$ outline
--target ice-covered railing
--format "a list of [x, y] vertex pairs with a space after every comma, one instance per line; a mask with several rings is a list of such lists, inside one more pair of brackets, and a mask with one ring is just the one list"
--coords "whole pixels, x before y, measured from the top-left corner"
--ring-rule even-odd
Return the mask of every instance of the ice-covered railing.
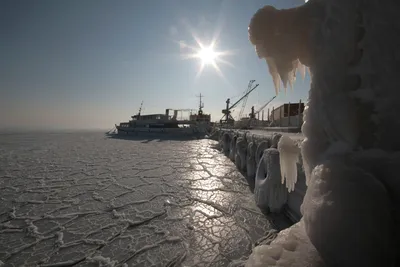
[[227, 130], [221, 129], [219, 133], [219, 140], [222, 152], [232, 160], [245, 177], [250, 187], [255, 192], [255, 200], [258, 206], [262, 209], [276, 212], [280, 212], [285, 204], [287, 204], [288, 193], [294, 191], [298, 178], [299, 172], [304, 178], [304, 173], [301, 166], [300, 151], [300, 144], [304, 137], [301, 133], [277, 133], [265, 132], [265, 134], [253, 134], [250, 132]]

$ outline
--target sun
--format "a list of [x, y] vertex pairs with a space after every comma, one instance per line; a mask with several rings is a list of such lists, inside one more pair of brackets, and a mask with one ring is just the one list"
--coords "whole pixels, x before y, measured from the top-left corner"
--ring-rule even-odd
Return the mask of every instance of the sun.
[[211, 42], [209, 45], [205, 45], [196, 38], [195, 39], [197, 43], [198, 47], [186, 46], [194, 52], [192, 53], [184, 54], [182, 59], [196, 59], [200, 61], [199, 68], [195, 78], [199, 77], [204, 69], [209, 66], [213, 67], [216, 71], [218, 75], [225, 79], [219, 66], [218, 67], [218, 63], [222, 63], [234, 67], [230, 62], [223, 59], [224, 56], [232, 55], [234, 53], [231, 51], [217, 51], [215, 41]]
[[219, 64], [224, 64], [231, 67], [236, 67], [232, 63], [224, 59], [226, 56], [230, 56], [235, 55], [237, 51], [231, 50], [226, 50], [222, 51], [218, 50], [219, 39], [219, 35], [221, 31], [221, 26], [217, 26], [214, 35], [210, 41], [206, 44], [200, 40], [195, 31], [190, 25], [185, 23], [185, 25], [190, 33], [194, 40], [195, 45], [193, 46], [182, 40], [180, 41], [174, 40], [179, 46], [181, 50], [181, 59], [195, 59], [199, 61], [199, 68], [196, 75], [196, 79], [200, 76], [202, 72], [205, 68], [210, 67], [214, 69], [218, 75], [226, 81], [226, 80], [220, 68]]
[[218, 56], [218, 52], [217, 54], [213, 49], [214, 48], [210, 46], [208, 47], [202, 47], [196, 56], [202, 61], [202, 65], [214, 65], [216, 60]]

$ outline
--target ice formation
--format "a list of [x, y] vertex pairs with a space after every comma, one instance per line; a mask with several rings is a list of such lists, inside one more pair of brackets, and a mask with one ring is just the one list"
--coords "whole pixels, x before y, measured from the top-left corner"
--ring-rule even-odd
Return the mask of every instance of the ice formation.
[[247, 158], [246, 162], [247, 164], [246, 168], [247, 172], [247, 180], [249, 181], [253, 181], [254, 184], [254, 179], [256, 171], [256, 162], [255, 158], [257, 147], [257, 146], [254, 141], [253, 141], [249, 143], [247, 150]]
[[278, 150], [274, 148], [269, 148], [264, 151], [262, 158], [258, 166], [256, 174], [255, 183], [255, 200], [258, 207], [263, 210], [274, 212], [280, 212], [287, 201], [287, 195], [288, 193], [285, 187], [281, 182], [281, 173], [280, 169], [279, 164], [280, 155]]
[[269, 148], [270, 146], [268, 141], [263, 141], [259, 143], [257, 147], [255, 158], [257, 166], [258, 166], [260, 162], [264, 152], [264, 150]]
[[[390, 0], [379, 1], [365, 0], [309, 0], [302, 6], [292, 9], [280, 10], [267, 6], [257, 11], [251, 20], [249, 27], [249, 39], [256, 49], [257, 56], [266, 60], [277, 91], [282, 80], [284, 85], [292, 80], [300, 62], [309, 67], [312, 74], [312, 81], [307, 105], [305, 109], [302, 130], [304, 137], [301, 147], [303, 165], [309, 186], [302, 206], [304, 231], [311, 242], [302, 241], [310, 250], [314, 247], [327, 266], [395, 266], [399, 264], [399, 230], [394, 226], [399, 224], [398, 199], [400, 188], [397, 176], [387, 171], [387, 161], [400, 163], [394, 152], [400, 149], [400, 139], [396, 136], [400, 123], [397, 103], [400, 96], [398, 74], [398, 50], [400, 39], [393, 36], [399, 36], [398, 11], [400, 7], [398, 1]], [[274, 248], [259, 248], [254, 251], [247, 266], [273, 265], [277, 266], [321, 266], [318, 257], [302, 265], [307, 256], [302, 254], [292, 255], [282, 253], [282, 248], [291, 244], [290, 237], [282, 232], [279, 246]], [[270, 262], [271, 256], [276, 261]]]
[[282, 134], [278, 133], [273, 133], [271, 140], [271, 148], [277, 148], [278, 146], [279, 141], [282, 136]]
[[241, 137], [240, 136], [237, 140], [236, 145], [236, 152], [235, 163], [238, 169], [243, 172], [246, 171], [246, 166], [247, 148], [247, 142], [245, 138]]
[[228, 133], [224, 133], [222, 137], [222, 146], [224, 154], [227, 155], [230, 153], [230, 148], [231, 138], [229, 134]]
[[116, 266], [117, 262], [118, 261], [114, 261], [109, 258], [106, 258], [102, 256], [95, 256], [92, 258], [88, 258], [88, 261], [92, 263], [98, 263], [96, 264], [100, 267], [112, 267]]
[[237, 137], [238, 139], [237, 135], [234, 135], [231, 140], [230, 147], [229, 158], [233, 161], [235, 160], [236, 152], [236, 147]]
[[246, 261], [245, 267], [256, 267], [279, 266], [302, 267], [323, 267], [324, 265], [319, 256], [318, 253], [312, 245], [304, 229], [304, 222], [302, 220], [293, 226], [280, 232], [277, 238], [267, 245], [263, 245], [255, 247], [252, 254], [247, 262]]
[[299, 158], [299, 154], [300, 150], [298, 145], [289, 137], [285, 135], [280, 138], [278, 145], [278, 149], [280, 153], [280, 159], [281, 181], [283, 185], [286, 181], [286, 186], [289, 192], [294, 191], [295, 185], [297, 181], [297, 163]]

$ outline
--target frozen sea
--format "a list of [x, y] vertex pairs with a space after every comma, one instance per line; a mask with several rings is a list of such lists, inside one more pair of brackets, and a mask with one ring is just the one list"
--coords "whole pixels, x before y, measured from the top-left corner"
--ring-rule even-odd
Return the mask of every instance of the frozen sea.
[[63, 133], [0, 134], [0, 266], [35, 266], [225, 266], [249, 255], [253, 245], [272, 225], [255, 205], [254, 198], [243, 177], [229, 159], [213, 148], [214, 140], [171, 140], [154, 137], [129, 139], [111, 138], [100, 132], [74, 132]]

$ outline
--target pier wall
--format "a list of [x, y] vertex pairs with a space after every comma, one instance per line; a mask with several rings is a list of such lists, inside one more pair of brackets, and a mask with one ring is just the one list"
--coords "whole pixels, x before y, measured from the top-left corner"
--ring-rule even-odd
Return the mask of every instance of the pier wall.
[[[248, 131], [228, 129], [220, 129], [213, 135], [213, 139], [219, 141], [219, 149], [234, 162], [247, 181], [251, 190], [254, 194], [254, 199], [258, 207], [265, 213], [283, 213], [293, 223], [298, 222], [302, 216], [300, 210], [307, 187], [300, 154], [300, 144], [304, 136], [300, 133], [292, 133], [275, 128], [278, 132], [272, 132], [272, 128], [261, 129]], [[283, 180], [281, 173], [285, 173]], [[281, 140], [283, 135], [285, 140]]]

